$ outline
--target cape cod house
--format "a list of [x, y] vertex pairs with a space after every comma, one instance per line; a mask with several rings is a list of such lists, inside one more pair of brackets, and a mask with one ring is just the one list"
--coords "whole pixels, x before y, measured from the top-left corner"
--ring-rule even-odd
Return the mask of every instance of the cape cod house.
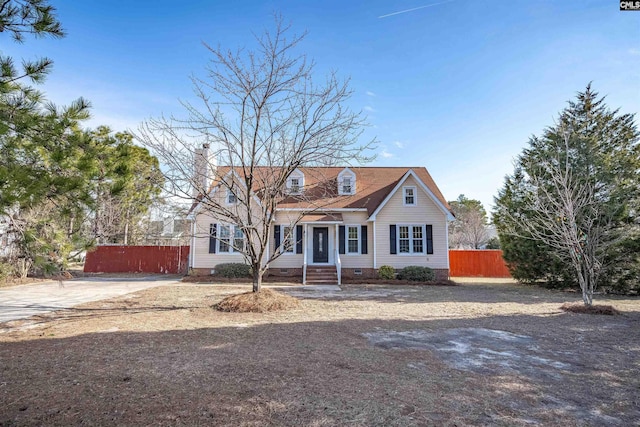
[[[448, 222], [454, 219], [448, 204], [425, 167], [300, 167], [289, 176], [286, 185], [287, 196], [276, 206], [274, 219], [269, 226], [268, 254], [279, 251], [279, 256], [269, 264], [268, 275], [302, 277], [303, 283], [340, 283], [342, 277], [377, 277], [377, 269], [384, 264], [399, 269], [408, 266], [424, 266], [434, 269], [438, 278], [447, 278], [449, 273], [448, 242]], [[211, 274], [219, 263], [244, 263], [244, 257], [236, 248], [244, 244], [242, 230], [222, 215], [214, 215], [199, 203], [195, 203], [190, 215], [193, 224], [190, 260], [191, 271], [196, 274]], [[214, 174], [210, 197], [220, 197], [220, 202], [231, 206], [238, 201], [236, 197], [222, 181], [237, 173], [228, 167], [217, 167]], [[259, 191], [251, 191], [256, 203], [260, 202]]]

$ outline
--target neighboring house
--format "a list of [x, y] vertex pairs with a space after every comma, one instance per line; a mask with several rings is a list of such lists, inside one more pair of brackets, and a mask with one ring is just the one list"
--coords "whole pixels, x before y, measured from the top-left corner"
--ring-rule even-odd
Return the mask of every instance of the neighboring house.
[[[378, 268], [384, 264], [399, 269], [408, 266], [425, 266], [435, 270], [438, 278], [447, 278], [449, 271], [448, 244], [448, 222], [454, 218], [446, 201], [425, 167], [300, 167], [290, 176], [286, 185], [288, 196], [276, 207], [275, 220], [269, 227], [269, 252], [280, 251], [281, 255], [269, 265], [269, 275], [302, 276], [305, 283], [314, 282], [340, 281], [341, 277], [376, 277]], [[190, 213], [193, 225], [190, 266], [195, 274], [211, 274], [219, 263], [244, 262], [242, 254], [234, 250], [232, 246], [241, 246], [244, 237], [241, 231], [224, 218], [211, 215], [202, 204], [198, 202]], [[220, 197], [222, 202], [231, 205], [237, 203], [236, 198], [220, 182], [233, 174], [229, 167], [218, 167], [211, 187], [212, 197]], [[261, 202], [256, 191], [256, 203]]]
[[150, 221], [145, 238], [145, 243], [148, 245], [159, 245], [176, 246], [189, 245], [190, 241], [190, 229], [191, 227], [190, 220], [183, 218], [176, 219], [171, 217], [165, 217], [165, 219]]

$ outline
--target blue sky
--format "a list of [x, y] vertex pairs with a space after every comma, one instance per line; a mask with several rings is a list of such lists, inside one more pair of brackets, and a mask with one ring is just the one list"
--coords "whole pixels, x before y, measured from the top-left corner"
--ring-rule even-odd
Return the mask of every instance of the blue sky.
[[109, 125], [115, 130], [135, 129], [145, 118], [182, 113], [179, 99], [193, 99], [189, 75], [202, 75], [210, 57], [201, 42], [231, 48], [252, 46], [254, 33], [273, 26], [273, 12], [281, 13], [297, 33], [309, 31], [299, 50], [315, 60], [318, 80], [331, 69], [350, 79], [354, 94], [349, 106], [367, 113], [370, 125], [364, 137], [379, 139], [378, 157], [373, 166], [426, 166], [449, 201], [461, 194], [481, 200], [489, 211], [494, 197], [531, 134], [540, 134], [575, 95], [592, 80], [594, 89], [607, 97], [609, 106], [630, 114], [640, 112], [640, 12], [621, 12], [616, 0], [589, 1], [493, 0], [312, 1], [308, 0], [276, 1], [83, 1], [53, 1], [68, 36], [63, 39], [29, 39], [19, 46], [0, 36], [3, 52], [20, 59], [47, 55], [55, 61], [54, 71], [41, 88], [54, 103], [65, 104], [82, 95], [93, 103], [92, 118], [86, 126]]

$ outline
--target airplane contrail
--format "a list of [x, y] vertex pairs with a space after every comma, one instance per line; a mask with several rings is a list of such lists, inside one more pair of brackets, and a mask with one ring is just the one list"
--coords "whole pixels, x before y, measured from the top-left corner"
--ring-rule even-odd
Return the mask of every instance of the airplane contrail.
[[438, 5], [452, 2], [453, 0], [447, 0], [449, 1], [445, 1], [426, 5], [410, 9], [400, 11], [391, 13], [390, 14], [382, 15], [378, 17], [379, 19], [388, 17], [396, 15], [413, 11]]

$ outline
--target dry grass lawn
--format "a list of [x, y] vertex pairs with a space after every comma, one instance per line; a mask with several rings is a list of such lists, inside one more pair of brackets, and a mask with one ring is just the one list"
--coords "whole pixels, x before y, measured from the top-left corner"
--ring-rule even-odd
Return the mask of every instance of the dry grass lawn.
[[343, 291], [291, 288], [282, 290], [301, 299], [296, 309], [266, 313], [226, 313], [210, 308], [226, 296], [248, 290], [248, 286], [183, 284], [171, 287], [161, 287], [61, 311], [48, 316], [0, 324], [0, 426], [45, 425], [167, 425], [326, 426], [533, 425], [637, 425], [640, 415], [640, 299], [599, 297], [596, 302], [610, 305], [622, 313], [617, 316], [598, 316], [563, 312], [561, 304], [578, 300], [580, 295], [506, 284], [467, 284], [445, 287], [391, 286], [345, 286]]

